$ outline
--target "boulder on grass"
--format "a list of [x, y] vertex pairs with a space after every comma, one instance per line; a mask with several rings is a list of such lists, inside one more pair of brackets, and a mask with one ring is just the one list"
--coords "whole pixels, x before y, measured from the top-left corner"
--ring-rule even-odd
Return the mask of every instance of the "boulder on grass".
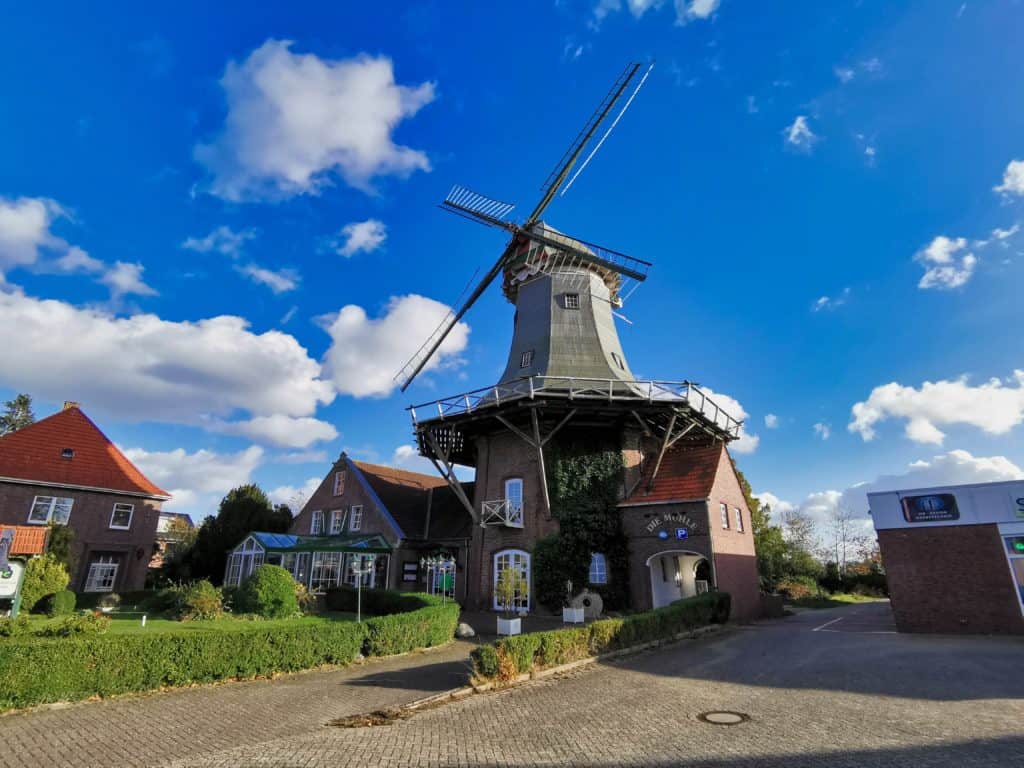
[[466, 623], [460, 622], [457, 627], [455, 634], [457, 638], [468, 638], [475, 637], [476, 633], [472, 627]]

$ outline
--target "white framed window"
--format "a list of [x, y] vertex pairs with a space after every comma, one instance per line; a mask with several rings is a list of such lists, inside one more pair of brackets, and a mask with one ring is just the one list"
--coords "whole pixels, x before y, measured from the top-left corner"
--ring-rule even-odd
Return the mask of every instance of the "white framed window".
[[505, 481], [505, 499], [511, 511], [521, 511], [523, 508], [523, 482], [522, 478], [510, 478]]
[[126, 530], [130, 529], [133, 515], [134, 505], [125, 503], [114, 503], [109, 525], [110, 529]]
[[344, 532], [344, 528], [346, 515], [343, 509], [337, 509], [330, 512], [328, 533], [333, 536], [340, 535]]
[[225, 572], [224, 586], [238, 586], [253, 573], [256, 568], [263, 564], [265, 556], [265, 552], [263, 548], [251, 535], [235, 548], [229, 556]]
[[532, 364], [534, 354], [534, 350], [527, 350], [521, 354], [520, 368], [526, 368], [531, 366]]
[[344, 494], [345, 482], [345, 471], [340, 471], [335, 473], [333, 483], [333, 495], [338, 496]]
[[324, 515], [322, 510], [314, 510], [311, 512], [310, 531], [310, 535], [316, 536], [323, 535], [324, 527]]
[[736, 530], [741, 533], [744, 531], [744, 525], [742, 511], [740, 508], [735, 508], [734, 511], [735, 522]]
[[608, 580], [606, 555], [599, 553], [592, 553], [589, 569], [588, 581], [592, 584], [606, 584]]
[[[346, 584], [353, 587], [357, 587], [357, 581], [361, 582], [363, 588], [374, 588], [376, 584], [377, 556], [372, 554], [365, 554], [349, 553], [345, 558], [343, 579]], [[358, 567], [362, 573], [356, 575], [352, 566]]]
[[566, 309], [572, 310], [576, 310], [580, 309], [580, 297], [578, 293], [566, 293], [564, 297], [564, 304]]
[[312, 562], [309, 591], [318, 593], [332, 587], [339, 586], [342, 582], [343, 552], [313, 552], [312, 557]]
[[724, 503], [720, 503], [720, 508], [722, 528], [725, 529], [730, 529], [729, 512], [727, 504], [723, 502]]
[[73, 498], [42, 496], [35, 496], [28, 518], [28, 524], [45, 524], [52, 523], [56, 525], [67, 525], [73, 504]]
[[[522, 592], [517, 593], [513, 601], [512, 611], [530, 611], [530, 554], [521, 550], [504, 550], [494, 554], [493, 585], [497, 585], [502, 573], [505, 569], [512, 568], [516, 569], [525, 580], [526, 589]], [[495, 610], [502, 610], [505, 606], [499, 606], [496, 594], [493, 598], [493, 606]]]
[[118, 569], [117, 557], [112, 555], [103, 555], [97, 557], [91, 562], [84, 587], [84, 592], [113, 592]]
[[363, 517], [363, 505], [354, 505], [350, 507], [349, 530], [353, 532], [360, 531]]

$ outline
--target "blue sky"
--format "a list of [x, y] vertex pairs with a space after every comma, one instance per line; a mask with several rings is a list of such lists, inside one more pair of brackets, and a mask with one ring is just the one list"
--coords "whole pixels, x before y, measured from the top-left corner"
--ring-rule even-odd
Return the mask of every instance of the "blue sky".
[[657, 62], [646, 86], [596, 159], [544, 218], [560, 229], [654, 262], [649, 280], [629, 298], [620, 332], [632, 369], [641, 377], [694, 380], [732, 400], [746, 415], [748, 437], [733, 446], [738, 463], [765, 498], [820, 515], [841, 499], [863, 507], [863, 483], [925, 484], [1018, 477], [1024, 462], [1024, 348], [1020, 287], [1024, 282], [1024, 118], [1021, 2], [793, 2], [760, 13], [738, 1], [563, 0], [528, 4], [422, 3], [404, 7], [309, 3], [296, 8], [180, 3], [161, 12], [134, 4], [35, 4], [8, 9], [0, 39], [4, 94], [0, 125], [0, 313], [6, 348], [0, 356], [0, 396], [31, 392], [40, 416], [75, 398], [153, 479], [176, 492], [175, 508], [201, 518], [231, 485], [253, 478], [283, 500], [323, 472], [337, 453], [412, 466], [407, 405], [493, 383], [504, 366], [513, 312], [495, 287], [475, 306], [434, 369], [402, 395], [391, 388], [391, 377], [478, 270], [487, 270], [503, 245], [502, 237], [435, 208], [454, 182], [530, 209], [551, 167], [627, 61]]

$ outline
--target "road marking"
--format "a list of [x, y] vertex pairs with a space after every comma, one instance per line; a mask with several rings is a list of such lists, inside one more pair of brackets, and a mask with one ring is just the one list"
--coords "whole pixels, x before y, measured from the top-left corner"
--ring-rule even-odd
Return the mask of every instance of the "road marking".
[[811, 630], [815, 632], [820, 631], [834, 623], [841, 621], [843, 617], [839, 617]]

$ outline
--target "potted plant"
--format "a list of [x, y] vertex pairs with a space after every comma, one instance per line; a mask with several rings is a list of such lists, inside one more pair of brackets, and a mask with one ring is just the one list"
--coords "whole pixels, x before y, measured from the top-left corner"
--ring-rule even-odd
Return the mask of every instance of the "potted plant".
[[566, 581], [566, 591], [563, 603], [562, 613], [563, 615], [563, 623], [584, 623], [584, 611], [583, 607], [573, 607], [572, 602], [573, 595], [572, 580]]
[[495, 600], [504, 615], [497, 618], [497, 634], [502, 635], [516, 635], [521, 634], [521, 619], [515, 615], [515, 603], [517, 597], [526, 593], [528, 589], [527, 581], [516, 568], [506, 568], [501, 572], [494, 591]]

